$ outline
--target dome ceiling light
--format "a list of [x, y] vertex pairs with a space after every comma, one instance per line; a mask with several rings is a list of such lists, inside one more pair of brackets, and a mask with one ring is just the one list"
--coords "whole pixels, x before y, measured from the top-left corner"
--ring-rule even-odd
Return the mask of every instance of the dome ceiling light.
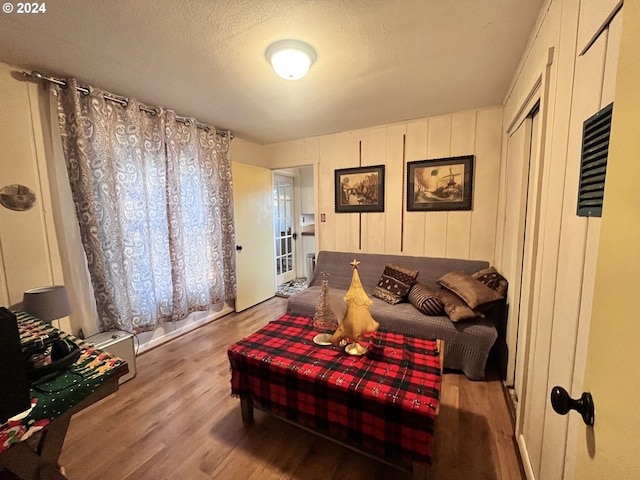
[[307, 73], [310, 67], [316, 60], [317, 56], [315, 50], [308, 44], [299, 40], [287, 39], [277, 41], [271, 44], [267, 49], [265, 53], [266, 58], [272, 66], [277, 75], [286, 80], [296, 80], [304, 77]]

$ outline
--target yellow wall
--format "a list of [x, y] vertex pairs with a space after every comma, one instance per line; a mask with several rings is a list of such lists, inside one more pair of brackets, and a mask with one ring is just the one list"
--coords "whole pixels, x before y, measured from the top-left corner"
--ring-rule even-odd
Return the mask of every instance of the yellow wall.
[[[502, 108], [498, 106], [455, 113], [408, 122], [334, 134], [266, 146], [268, 167], [273, 169], [312, 164], [317, 168], [316, 242], [319, 250], [357, 251], [383, 253], [481, 259], [493, 262], [494, 257], [498, 194], [498, 182], [500, 172]], [[406, 162], [464, 155], [475, 154], [475, 171], [473, 189], [473, 210], [450, 212], [406, 212]], [[335, 213], [334, 169], [381, 164], [385, 165], [385, 211], [381, 213]], [[326, 222], [320, 221], [324, 213]]]
[[640, 75], [640, 0], [627, 0], [624, 5], [623, 31], [620, 52], [606, 183], [589, 350], [584, 388], [593, 394], [596, 411], [594, 430], [582, 426], [579, 433], [576, 479], [640, 479], [639, 435], [640, 429], [640, 417], [637, 404], [640, 397], [640, 351], [637, 346], [640, 335], [640, 322], [638, 322], [637, 289], [640, 284], [640, 216], [638, 209], [640, 198], [638, 183], [640, 176], [640, 136], [638, 132], [640, 125], [640, 91], [637, 86]]

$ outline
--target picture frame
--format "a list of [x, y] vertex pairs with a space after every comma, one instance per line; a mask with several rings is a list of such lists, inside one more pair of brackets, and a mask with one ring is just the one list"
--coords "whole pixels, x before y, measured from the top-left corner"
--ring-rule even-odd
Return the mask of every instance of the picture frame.
[[385, 174], [385, 166], [382, 165], [340, 169], [335, 169], [335, 213], [376, 212], [384, 212]]
[[407, 162], [407, 191], [406, 205], [407, 211], [429, 211], [472, 210], [474, 155], [468, 155], [454, 157]]

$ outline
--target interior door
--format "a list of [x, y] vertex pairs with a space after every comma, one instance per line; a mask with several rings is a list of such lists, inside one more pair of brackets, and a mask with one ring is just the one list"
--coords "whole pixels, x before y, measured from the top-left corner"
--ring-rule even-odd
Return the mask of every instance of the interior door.
[[294, 178], [279, 174], [273, 174], [273, 214], [276, 285], [280, 285], [296, 278], [296, 256], [295, 254], [297, 234], [295, 230], [294, 214], [295, 210], [294, 201]]
[[234, 309], [238, 312], [257, 304], [275, 295], [273, 237], [272, 208], [272, 175], [270, 169], [234, 162], [232, 168], [234, 187], [234, 209], [236, 236], [237, 296]]

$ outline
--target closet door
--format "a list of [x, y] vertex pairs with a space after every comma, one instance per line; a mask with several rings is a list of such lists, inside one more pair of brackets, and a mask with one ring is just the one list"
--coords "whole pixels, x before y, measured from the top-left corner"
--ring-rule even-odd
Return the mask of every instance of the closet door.
[[[501, 266], [502, 273], [509, 279], [508, 302], [509, 306], [509, 320], [507, 324], [507, 343], [514, 352], [518, 340], [520, 331], [522, 327], [519, 323], [520, 292], [522, 276], [523, 254], [526, 231], [526, 210], [531, 144], [532, 122], [530, 117], [526, 117], [518, 127], [510, 134], [507, 146], [507, 158], [506, 167], [507, 171], [506, 206], [505, 222]], [[507, 368], [507, 385], [517, 385], [516, 374], [516, 356], [512, 353], [509, 357], [509, 362]]]

